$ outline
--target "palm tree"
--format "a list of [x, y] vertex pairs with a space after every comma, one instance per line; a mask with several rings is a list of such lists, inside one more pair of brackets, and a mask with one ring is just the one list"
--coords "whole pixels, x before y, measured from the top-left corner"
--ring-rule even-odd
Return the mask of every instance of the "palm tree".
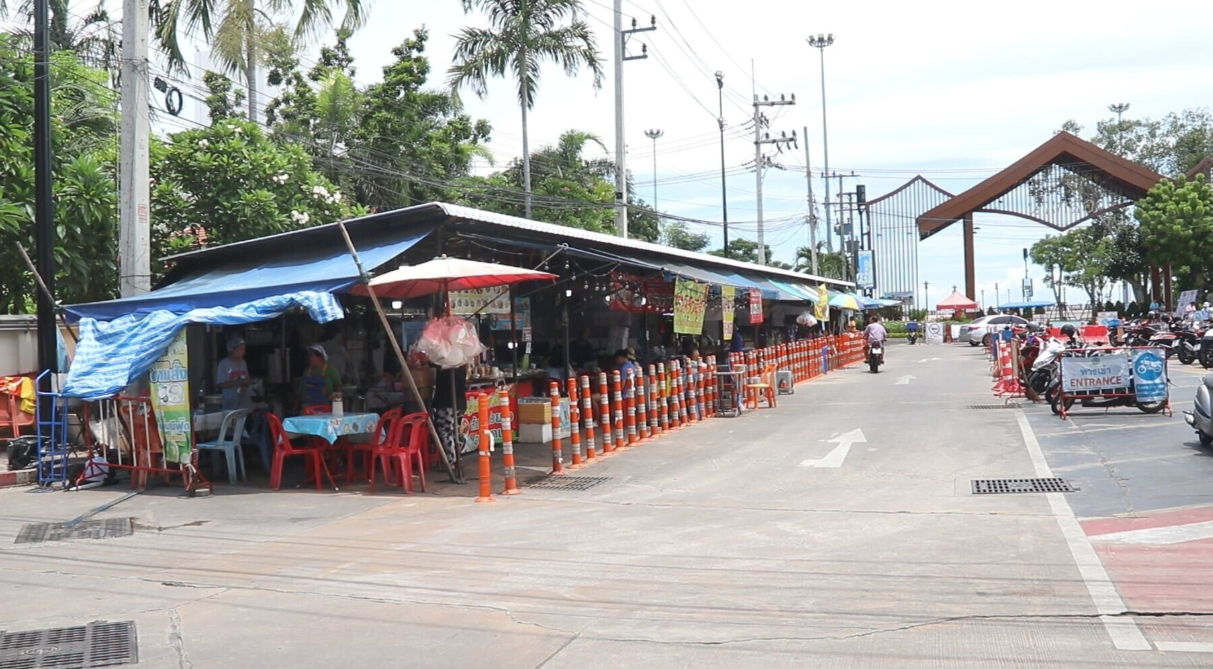
[[516, 79], [518, 100], [522, 114], [523, 180], [525, 195], [525, 217], [531, 217], [531, 166], [527, 119], [527, 111], [533, 108], [539, 82], [541, 65], [546, 59], [560, 63], [568, 76], [573, 76], [583, 65], [593, 72], [595, 89], [601, 86], [603, 71], [594, 37], [589, 27], [580, 17], [582, 10], [580, 0], [461, 0], [466, 12], [476, 8], [485, 11], [489, 20], [489, 29], [465, 27], [457, 37], [454, 62], [449, 71], [449, 84], [455, 92], [466, 84], [482, 99], [487, 96], [487, 80], [491, 77], [503, 77], [509, 71]]
[[345, 13], [341, 25], [342, 29], [355, 30], [365, 22], [365, 0], [265, 0], [156, 0], [153, 11], [156, 27], [156, 38], [166, 50], [172, 68], [184, 71], [185, 61], [179, 42], [184, 18], [184, 33], [192, 34], [200, 29], [202, 37], [211, 45], [213, 55], [226, 72], [243, 74], [248, 90], [248, 114], [251, 121], [257, 122], [257, 70], [268, 34], [282, 28], [276, 24], [279, 15], [293, 10], [297, 3], [302, 6], [291, 37], [297, 43], [316, 35], [333, 24], [334, 7], [344, 7]]

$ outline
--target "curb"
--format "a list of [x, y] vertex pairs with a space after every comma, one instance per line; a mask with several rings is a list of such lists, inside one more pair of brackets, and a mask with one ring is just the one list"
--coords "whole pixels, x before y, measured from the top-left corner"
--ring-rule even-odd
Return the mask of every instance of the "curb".
[[0, 488], [7, 487], [25, 485], [31, 485], [35, 483], [37, 479], [37, 469], [25, 469], [27, 470], [7, 471], [0, 471]]

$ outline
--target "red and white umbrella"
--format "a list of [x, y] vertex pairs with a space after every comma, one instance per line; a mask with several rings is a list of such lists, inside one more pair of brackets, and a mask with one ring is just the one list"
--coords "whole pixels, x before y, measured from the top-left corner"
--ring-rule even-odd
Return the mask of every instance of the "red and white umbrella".
[[[445, 291], [458, 291], [498, 287], [535, 280], [553, 281], [558, 277], [554, 274], [490, 263], [441, 256], [430, 261], [414, 266], [403, 267], [373, 278], [369, 283], [378, 298], [404, 299], [423, 296]], [[352, 289], [355, 294], [368, 295], [366, 285], [359, 284]]]

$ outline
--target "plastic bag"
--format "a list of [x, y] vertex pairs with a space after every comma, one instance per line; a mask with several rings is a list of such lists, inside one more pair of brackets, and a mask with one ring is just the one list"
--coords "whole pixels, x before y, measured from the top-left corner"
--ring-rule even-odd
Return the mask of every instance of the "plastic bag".
[[805, 311], [796, 318], [797, 323], [803, 326], [811, 328], [816, 326], [819, 323], [811, 311]]
[[457, 317], [451, 316], [444, 318], [435, 318], [428, 322], [416, 344], [416, 348], [428, 358], [430, 362], [443, 369], [451, 369], [470, 364], [486, 349], [479, 340], [475, 325], [468, 321]]

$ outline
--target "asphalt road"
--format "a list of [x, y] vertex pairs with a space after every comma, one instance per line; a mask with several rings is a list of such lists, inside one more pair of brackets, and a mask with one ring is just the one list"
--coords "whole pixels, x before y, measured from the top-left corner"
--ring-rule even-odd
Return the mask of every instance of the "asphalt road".
[[[575, 473], [604, 479], [584, 491], [531, 489], [492, 504], [474, 504], [472, 486], [413, 496], [221, 487], [208, 499], [186, 499], [167, 489], [134, 497], [97, 516], [136, 518], [134, 535], [100, 540], [13, 544], [26, 523], [68, 520], [124, 494], [114, 488], [76, 493], [0, 491], [0, 628], [11, 632], [111, 620], [136, 621], [141, 667], [330, 666], [590, 669], [614, 667], [1205, 667], [1213, 663], [1213, 460], [1198, 447], [1181, 417], [1148, 416], [1135, 411], [1080, 414], [1064, 423], [1043, 406], [991, 410], [989, 366], [981, 352], [969, 348], [894, 345], [882, 374], [851, 369], [799, 387], [775, 409], [697, 424]], [[1081, 489], [1073, 493], [972, 495], [972, 479], [1046, 477], [1071, 479]], [[1176, 411], [1188, 402], [1199, 374], [1174, 370]]]

